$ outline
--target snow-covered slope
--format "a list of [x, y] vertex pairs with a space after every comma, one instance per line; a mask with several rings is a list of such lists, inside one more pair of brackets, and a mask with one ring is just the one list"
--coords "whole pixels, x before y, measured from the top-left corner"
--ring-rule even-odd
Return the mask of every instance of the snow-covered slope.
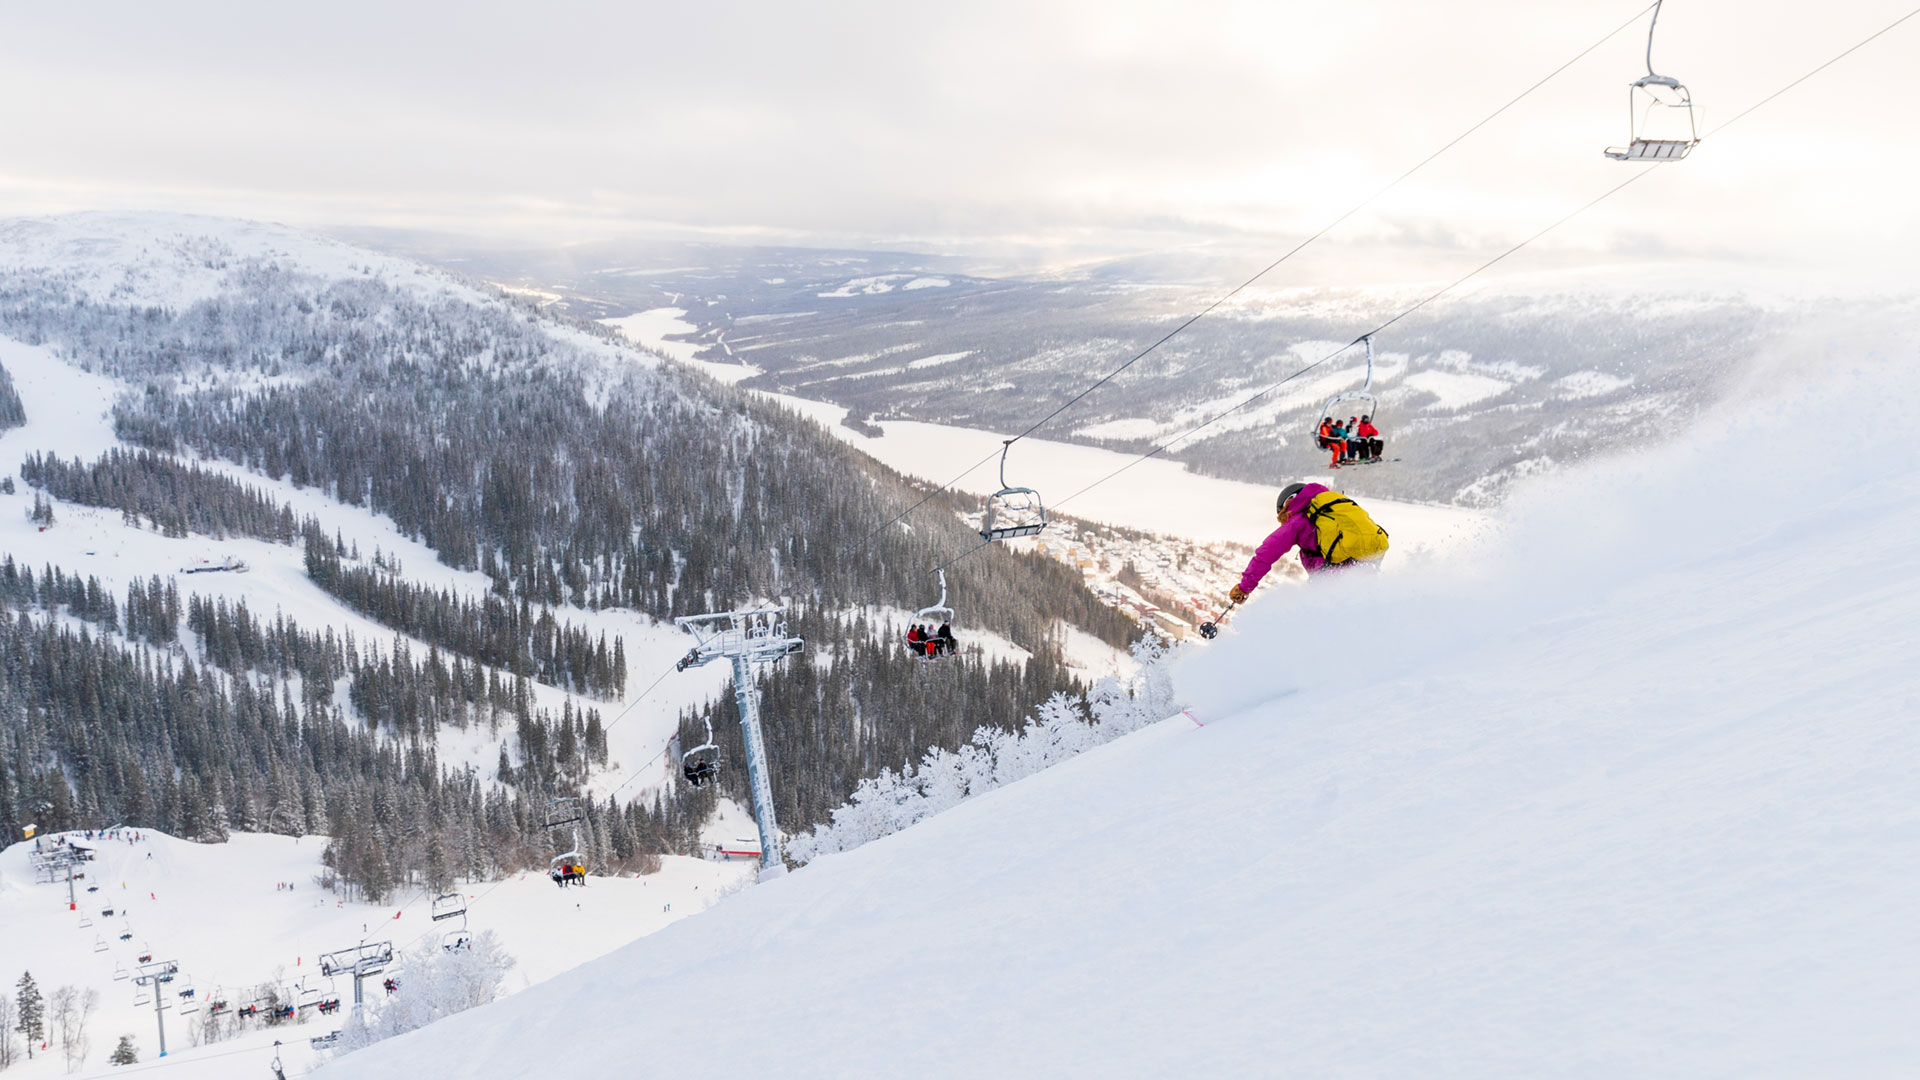
[[[647, 1073], [685, 1077], [1338, 1076], [1896, 1076], [1920, 1072], [1920, 923], [1920, 784], [1920, 690], [1909, 653], [1920, 632], [1920, 451], [1896, 442], [1840, 471], [1819, 403], [1766, 410], [1671, 452], [1582, 473], [1519, 497], [1500, 537], [1449, 564], [1268, 592], [1222, 640], [1190, 657], [1180, 680], [1201, 722], [1179, 716], [866, 847], [826, 859], [508, 1000], [339, 1060], [324, 1077], [540, 1076], [562, 1055], [575, 1080], [628, 1075], [643, 1052]], [[1909, 416], [1920, 402], [1913, 376], [1884, 371], [1883, 412]], [[719, 1022], [735, 1006], [753, 1022]]]
[[[78, 911], [67, 910], [67, 885], [37, 882], [29, 863], [30, 842], [0, 850], [0, 970], [10, 991], [23, 970], [33, 973], [44, 994], [66, 984], [100, 991], [87, 1072], [101, 1068], [119, 1035], [132, 1033], [144, 1062], [158, 1051], [152, 1004], [135, 1006], [133, 981], [116, 977], [145, 954], [181, 965], [175, 989], [191, 986], [202, 1001], [225, 1000], [236, 1010], [248, 1003], [261, 984], [288, 988], [302, 981], [350, 1004], [351, 981], [322, 979], [314, 970], [319, 953], [390, 939], [399, 950], [438, 943], [450, 924], [432, 922], [430, 897], [417, 887], [380, 906], [345, 901], [315, 884], [327, 838], [237, 834], [226, 844], [195, 844], [157, 833], [128, 830], [121, 838], [96, 841], [97, 856], [76, 884]], [[638, 878], [595, 878], [589, 887], [560, 891], [538, 873], [464, 886], [471, 931], [492, 930], [516, 962], [505, 984], [510, 991], [541, 981], [620, 944], [692, 914], [748, 879], [752, 865], [667, 856], [660, 873]], [[182, 1015], [178, 998], [167, 1001], [168, 1060], [196, 1066], [183, 1075], [206, 1076], [216, 1058], [241, 1076], [265, 1072], [264, 1050], [276, 1038], [288, 1043], [282, 1058], [295, 1073], [312, 1057], [307, 1039], [341, 1026], [347, 1016], [301, 1009], [296, 1022], [269, 1029], [262, 1021], [238, 1037], [201, 1046], [192, 1030], [206, 1015]], [[46, 1058], [8, 1070], [11, 1079], [65, 1074], [58, 1040]]]

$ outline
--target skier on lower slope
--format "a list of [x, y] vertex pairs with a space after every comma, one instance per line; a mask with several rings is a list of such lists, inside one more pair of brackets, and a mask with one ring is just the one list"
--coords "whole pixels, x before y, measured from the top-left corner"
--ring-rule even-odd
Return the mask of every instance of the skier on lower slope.
[[1377, 566], [1388, 550], [1388, 536], [1355, 501], [1320, 484], [1294, 483], [1283, 489], [1276, 503], [1279, 526], [1260, 544], [1229, 596], [1235, 604], [1245, 601], [1278, 559], [1298, 547], [1303, 567], [1311, 574], [1362, 564]]

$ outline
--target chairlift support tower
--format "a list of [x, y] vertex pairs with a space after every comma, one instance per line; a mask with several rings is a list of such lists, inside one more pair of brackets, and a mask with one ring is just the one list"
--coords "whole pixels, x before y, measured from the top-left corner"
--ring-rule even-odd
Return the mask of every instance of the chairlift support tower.
[[696, 636], [697, 645], [675, 665], [679, 671], [724, 659], [731, 661], [733, 687], [739, 713], [760, 847], [760, 880], [766, 880], [786, 872], [771, 791], [769, 763], [765, 749], [759, 714], [760, 696], [753, 674], [754, 665], [773, 663], [804, 650], [804, 640], [786, 633], [785, 604], [676, 618], [676, 625]]
[[178, 971], [178, 962], [170, 960], [144, 963], [139, 965], [133, 979], [136, 984], [149, 989], [154, 1007], [158, 1037], [159, 1058], [167, 1056], [164, 1026], [165, 995], [161, 991], [161, 984], [172, 982]]
[[391, 941], [367, 943], [321, 955], [319, 961], [321, 975], [330, 978], [343, 974], [352, 976], [354, 989], [354, 1010], [357, 1015], [363, 1008], [363, 979], [386, 970], [394, 961], [394, 947]]

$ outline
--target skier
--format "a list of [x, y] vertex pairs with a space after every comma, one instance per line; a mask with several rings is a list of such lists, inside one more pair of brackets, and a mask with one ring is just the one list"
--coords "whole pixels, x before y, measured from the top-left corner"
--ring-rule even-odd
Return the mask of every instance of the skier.
[[1377, 565], [1388, 549], [1388, 537], [1354, 501], [1320, 484], [1294, 483], [1283, 489], [1276, 503], [1279, 526], [1261, 543], [1229, 596], [1234, 603], [1244, 602], [1279, 558], [1298, 547], [1303, 566], [1311, 575], [1360, 563]]

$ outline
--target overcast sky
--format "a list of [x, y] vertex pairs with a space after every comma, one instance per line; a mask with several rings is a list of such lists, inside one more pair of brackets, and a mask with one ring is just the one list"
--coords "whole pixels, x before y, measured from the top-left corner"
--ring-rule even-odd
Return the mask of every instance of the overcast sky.
[[[566, 241], [639, 233], [1068, 259], [1203, 244], [1257, 252], [1313, 230], [1641, 8], [1639, 0], [1259, 2], [675, 3], [210, 3], [13, 3], [0, 5], [0, 215], [100, 208], [161, 208], [234, 214], [306, 225], [384, 225]], [[1542, 246], [1541, 260], [1708, 259], [1910, 271], [1920, 239], [1920, 18], [1916, 18], [1643, 182]], [[1324, 264], [1466, 259], [1528, 234], [1640, 167], [1605, 161], [1599, 150], [1626, 137], [1626, 83], [1643, 72], [1644, 19], [1337, 233]], [[1691, 85], [1708, 129], [1908, 10], [1915, 0], [1671, 0], [1662, 15], [1655, 65]]]

